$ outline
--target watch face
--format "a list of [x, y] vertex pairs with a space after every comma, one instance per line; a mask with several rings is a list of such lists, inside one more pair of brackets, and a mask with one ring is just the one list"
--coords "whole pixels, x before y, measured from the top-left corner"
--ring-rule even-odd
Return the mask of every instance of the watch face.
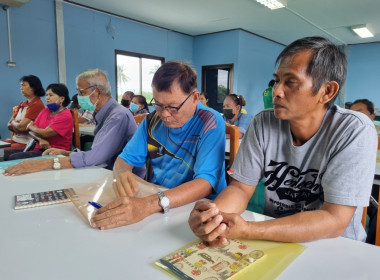
[[53, 167], [55, 169], [60, 169], [61, 166], [59, 162], [54, 162]]
[[168, 197], [164, 196], [161, 200], [161, 203], [162, 207], [168, 207], [170, 205], [170, 201]]

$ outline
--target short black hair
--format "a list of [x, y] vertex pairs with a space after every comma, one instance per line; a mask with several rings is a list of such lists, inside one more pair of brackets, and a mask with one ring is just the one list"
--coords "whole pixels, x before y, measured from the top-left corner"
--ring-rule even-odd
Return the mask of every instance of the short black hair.
[[66, 85], [60, 83], [54, 83], [47, 86], [46, 91], [50, 89], [53, 93], [57, 94], [57, 95], [65, 98], [62, 104], [65, 108], [70, 102], [69, 92], [66, 86]]
[[169, 91], [174, 82], [178, 81], [179, 84], [184, 93], [189, 94], [193, 92], [193, 90], [197, 88], [197, 74], [189, 65], [182, 62], [171, 61], [161, 65], [154, 75], [152, 82], [152, 86], [158, 91]]
[[[339, 85], [339, 89], [341, 89], [346, 79], [347, 65], [346, 55], [334, 44], [326, 38], [316, 36], [314, 37], [307, 37], [299, 39], [290, 44], [280, 53], [276, 60], [276, 64], [280, 63], [283, 59], [294, 55], [304, 51], [311, 51], [312, 55], [307, 68], [307, 73], [312, 77], [313, 83], [313, 89], [316, 94], [324, 83], [330, 81], [336, 81]], [[327, 108], [332, 106], [339, 93], [339, 92], [326, 104]]]
[[367, 109], [368, 110], [370, 114], [374, 114], [375, 110], [374, 112], [374, 106], [373, 102], [369, 101], [371, 100], [365, 99], [357, 99], [359, 100], [355, 100], [350, 106], [350, 109], [354, 104], [361, 103], [362, 103], [366, 105]]
[[78, 104], [79, 105], [77, 96], [79, 95], [77, 94], [75, 94], [71, 99], [71, 103], [70, 108], [77, 108]]
[[206, 100], [210, 99], [209, 98], [207, 92], [201, 92], [200, 95], [203, 95]]
[[45, 95], [46, 94], [44, 89], [40, 80], [37, 76], [32, 75], [29, 75], [21, 77], [19, 81], [22, 82], [28, 82], [29, 86], [33, 89], [34, 95], [41, 97]]

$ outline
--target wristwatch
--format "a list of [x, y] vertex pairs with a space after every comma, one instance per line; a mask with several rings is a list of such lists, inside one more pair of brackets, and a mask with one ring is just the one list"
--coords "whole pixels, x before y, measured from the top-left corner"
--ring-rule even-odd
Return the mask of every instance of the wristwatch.
[[57, 157], [53, 159], [53, 169], [57, 170], [61, 169], [61, 163], [59, 162], [59, 158]]
[[163, 208], [163, 212], [166, 213], [169, 211], [170, 207], [170, 200], [163, 192], [159, 191], [157, 194], [159, 198], [159, 205]]

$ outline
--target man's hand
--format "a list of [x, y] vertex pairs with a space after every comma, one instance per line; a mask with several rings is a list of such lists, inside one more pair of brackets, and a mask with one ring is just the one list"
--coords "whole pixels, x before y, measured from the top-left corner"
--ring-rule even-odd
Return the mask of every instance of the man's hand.
[[149, 215], [146, 210], [146, 200], [143, 198], [125, 197], [121, 197], [105, 206], [99, 209], [97, 213], [91, 220], [91, 226], [95, 228], [106, 229], [110, 229], [114, 228], [135, 223], [143, 219]]
[[221, 246], [229, 239], [242, 237], [242, 231], [245, 230], [248, 224], [240, 215], [236, 214], [223, 213], [219, 211], [215, 204], [205, 201], [201, 201], [196, 203], [189, 217], [189, 224], [195, 235], [196, 235], [204, 241], [208, 242], [212, 246]]
[[44, 169], [40, 164], [36, 164], [36, 161], [32, 160], [26, 160], [7, 168], [3, 174], [6, 176], [14, 176], [19, 175], [24, 173], [28, 173], [40, 171]]
[[219, 210], [214, 203], [212, 203], [205, 201], [198, 201], [191, 212], [188, 220], [190, 227], [194, 233], [196, 235], [204, 241], [208, 242], [211, 245], [217, 245], [222, 242], [220, 245], [224, 243], [225, 239], [221, 238], [221, 234], [226, 230], [226, 226], [223, 222], [223, 216], [221, 215]]
[[117, 197], [123, 197], [127, 196], [132, 197], [138, 192], [139, 188], [135, 178], [132, 172], [128, 171], [122, 173], [120, 173], [118, 177], [114, 183], [114, 190]]

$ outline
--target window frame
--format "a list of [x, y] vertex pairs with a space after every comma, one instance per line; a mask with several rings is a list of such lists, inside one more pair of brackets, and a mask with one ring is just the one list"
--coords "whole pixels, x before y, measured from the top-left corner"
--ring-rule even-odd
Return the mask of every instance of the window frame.
[[123, 50], [115, 49], [114, 55], [114, 59], [115, 63], [114, 62], [115, 68], [115, 99], [118, 100], [118, 89], [117, 60], [117, 55], [123, 55], [128, 56], [135, 57], [139, 58], [139, 67], [140, 75], [139, 88], [139, 92], [135, 92], [136, 95], [142, 95], [142, 81], [141, 77], [142, 77], [141, 73], [142, 69], [142, 64], [141, 62], [143, 58], [149, 59], [153, 59], [161, 61], [161, 66], [164, 62], [165, 64], [165, 59], [166, 58], [157, 56], [140, 53], [132, 52]]

